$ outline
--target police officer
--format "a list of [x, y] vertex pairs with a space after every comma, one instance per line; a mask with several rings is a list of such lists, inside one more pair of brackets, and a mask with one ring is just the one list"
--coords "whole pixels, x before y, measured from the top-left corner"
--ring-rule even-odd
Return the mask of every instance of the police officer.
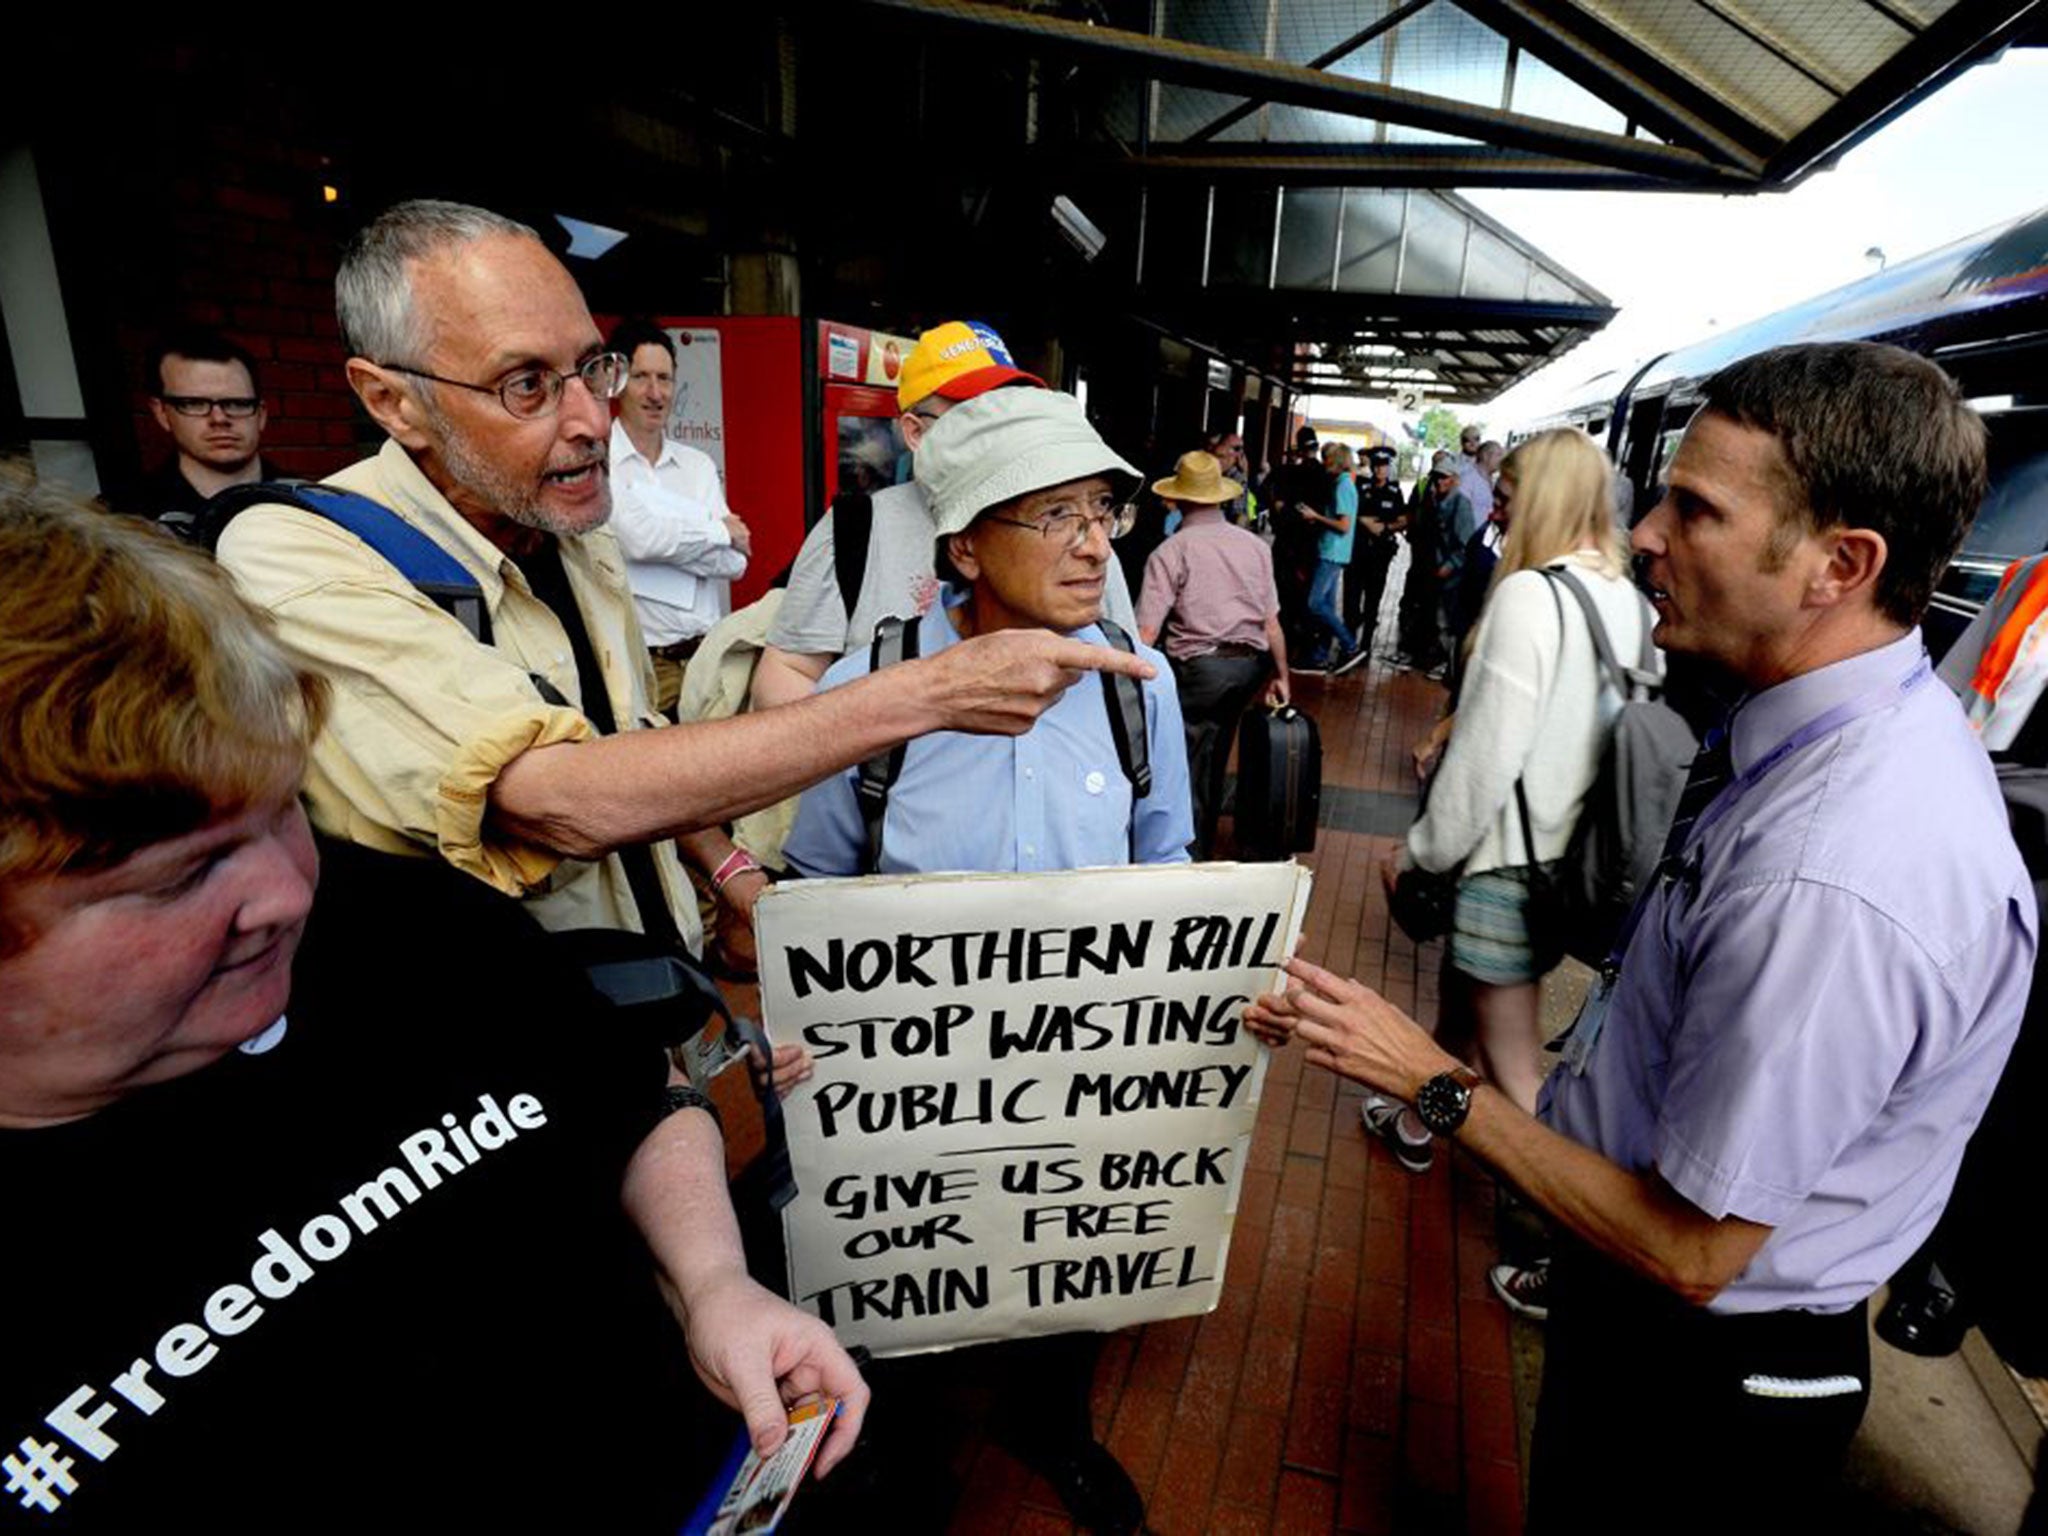
[[1358, 509], [1359, 524], [1346, 583], [1346, 620], [1362, 650], [1370, 650], [1389, 567], [1396, 551], [1398, 534], [1408, 526], [1408, 514], [1398, 486], [1391, 478], [1395, 452], [1391, 447], [1379, 446], [1368, 450], [1370, 481], [1360, 487]]

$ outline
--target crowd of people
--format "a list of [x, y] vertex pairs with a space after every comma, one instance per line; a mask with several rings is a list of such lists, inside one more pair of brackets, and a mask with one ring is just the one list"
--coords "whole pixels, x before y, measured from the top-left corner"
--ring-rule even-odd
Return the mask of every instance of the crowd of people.
[[[677, 1529], [715, 1473], [732, 1411], [762, 1452], [781, 1443], [789, 1406], [826, 1394], [842, 1406], [821, 1458], [830, 1521], [944, 1522], [903, 1495], [930, 1467], [948, 1382], [1005, 1385], [994, 1433], [1096, 1531], [1142, 1530], [1140, 1493], [1090, 1427], [1091, 1335], [860, 1368], [823, 1324], [750, 1276], [713, 1102], [651, 1035], [620, 1026], [560, 941], [595, 929], [742, 963], [751, 908], [774, 875], [1057, 870], [1210, 856], [1238, 717], [1291, 699], [1290, 671], [1352, 671], [1368, 654], [1399, 536], [1411, 547], [1398, 639], [1411, 664], [1449, 667], [1453, 706], [1429, 745], [1428, 805], [1385, 867], [1458, 873], [1442, 1017], [1432, 1034], [1366, 987], [1301, 960], [1242, 1019], [1261, 1042], [1363, 1086], [1366, 1124], [1413, 1170], [1455, 1139], [1544, 1217], [1552, 1258], [1495, 1284], [1548, 1321], [1530, 1529], [1793, 1527], [1818, 1512], [1869, 1395], [1865, 1301], [1930, 1232], [2017, 1030], [2032, 976], [2038, 918], [1984, 749], [1926, 664], [1916, 625], [1985, 488], [1984, 428], [1932, 363], [1873, 345], [1790, 347], [1733, 365], [1710, 385], [1653, 510], [1628, 532], [1600, 448], [1570, 431], [1441, 454], [1405, 502], [1383, 454], [1358, 467], [1310, 433], [1255, 487], [1234, 434], [1217, 434], [1150, 482], [980, 323], [935, 326], [905, 361], [897, 399], [914, 478], [834, 505], [768, 598], [728, 612], [753, 536], [701, 454], [665, 436], [675, 356], [659, 327], [596, 328], [574, 279], [531, 229], [480, 208], [422, 200], [386, 210], [345, 247], [335, 285], [349, 387], [385, 443], [328, 483], [358, 509], [215, 495], [263, 476], [257, 365], [217, 337], [167, 336], [151, 405], [176, 451], [141, 519], [114, 516], [9, 472], [0, 501], [0, 1153], [37, 1210], [0, 1282], [15, 1347], [2, 1401], [7, 1515], [54, 1529], [350, 1527], [381, 1523]], [[1713, 663], [1731, 694], [1689, 777], [1662, 864], [1550, 1072], [1538, 1046], [1534, 875], [1565, 849], [1615, 713], [1578, 600], [1612, 639]], [[1141, 491], [1174, 516], [1130, 582], [1115, 549]], [[438, 583], [408, 574], [363, 502], [444, 558]], [[761, 1074], [787, 1093], [812, 1064], [784, 1043]], [[419, 1465], [386, 1477], [401, 1436]]]

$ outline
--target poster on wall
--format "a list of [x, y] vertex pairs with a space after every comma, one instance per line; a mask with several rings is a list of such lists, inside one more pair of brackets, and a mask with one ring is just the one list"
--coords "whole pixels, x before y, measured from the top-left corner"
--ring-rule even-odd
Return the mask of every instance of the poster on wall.
[[670, 326], [667, 331], [676, 344], [675, 393], [666, 429], [668, 437], [706, 453], [717, 467], [722, 483], [726, 482], [722, 337], [717, 329]]
[[1242, 1027], [1245, 1003], [1276, 986], [1307, 909], [1310, 873], [1292, 864], [1203, 864], [1015, 875], [944, 875], [788, 882], [762, 896], [758, 909], [764, 1018], [772, 1040], [805, 1044], [815, 1071], [783, 1104], [797, 1197], [784, 1211], [792, 1298], [832, 1325], [842, 1342], [888, 1355], [958, 1347], [995, 1339], [1102, 1329], [1203, 1312], [1216, 1306], [1269, 1052]]

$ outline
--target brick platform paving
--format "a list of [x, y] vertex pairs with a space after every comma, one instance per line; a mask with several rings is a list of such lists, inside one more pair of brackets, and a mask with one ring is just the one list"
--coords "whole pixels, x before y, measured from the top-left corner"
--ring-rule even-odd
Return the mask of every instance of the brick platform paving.
[[[1151, 1527], [1166, 1536], [1206, 1533], [1502, 1533], [1521, 1529], [1521, 1476], [1507, 1313], [1488, 1294], [1484, 1273], [1493, 1260], [1493, 1183], [1472, 1164], [1442, 1156], [1424, 1177], [1409, 1175], [1362, 1132], [1359, 1089], [1304, 1066], [1298, 1050], [1279, 1054], [1268, 1072], [1220, 1305], [1210, 1314], [1123, 1332], [1106, 1346], [1094, 1388], [1098, 1430], [1146, 1495]], [[1391, 925], [1374, 868], [1389, 839], [1325, 827], [1310, 857], [1317, 876], [1301, 953], [1362, 980], [1428, 1023], [1436, 1012], [1436, 946], [1418, 951]], [[1325, 785], [1405, 797], [1414, 789], [1406, 752], [1437, 716], [1442, 689], [1377, 661], [1342, 679], [1296, 679], [1297, 701], [1317, 718], [1323, 736]], [[967, 1490], [952, 1528], [960, 1536], [1048, 1536], [1073, 1530], [1053, 1492], [994, 1447], [976, 1447], [961, 1470]]]

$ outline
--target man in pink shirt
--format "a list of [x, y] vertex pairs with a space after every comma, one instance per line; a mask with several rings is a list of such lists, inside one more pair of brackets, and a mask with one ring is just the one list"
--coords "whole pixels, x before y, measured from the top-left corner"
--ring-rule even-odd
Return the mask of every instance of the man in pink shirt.
[[1264, 681], [1269, 704], [1289, 702], [1288, 666], [1270, 549], [1261, 538], [1226, 521], [1222, 507], [1242, 494], [1242, 487], [1225, 477], [1215, 456], [1198, 450], [1181, 456], [1174, 476], [1153, 483], [1153, 492], [1184, 514], [1180, 529], [1153, 552], [1146, 563], [1137, 615], [1140, 639], [1165, 651], [1176, 673], [1186, 733], [1195, 830], [1194, 857], [1209, 858], [1231, 744], [1239, 719]]

